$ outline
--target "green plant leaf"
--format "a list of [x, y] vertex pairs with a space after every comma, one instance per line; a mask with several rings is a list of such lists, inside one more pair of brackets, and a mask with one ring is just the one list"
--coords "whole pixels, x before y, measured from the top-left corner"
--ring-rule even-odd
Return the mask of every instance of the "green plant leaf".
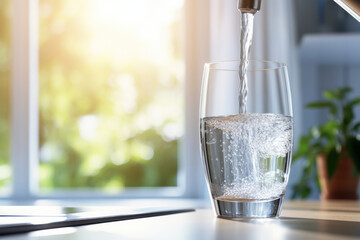
[[340, 155], [337, 151], [335, 147], [333, 147], [327, 154], [326, 159], [327, 165], [327, 169], [328, 177], [330, 180], [333, 176], [336, 170], [339, 160]]
[[306, 165], [302, 170], [303, 172], [301, 178], [299, 182], [293, 186], [293, 193], [291, 197], [293, 199], [299, 196], [300, 198], [304, 199], [308, 197], [308, 196], [311, 192], [311, 188], [310, 188], [308, 183], [309, 183], [310, 178], [312, 175], [316, 160], [314, 155], [312, 155], [305, 159], [303, 160], [306, 161]]
[[320, 101], [316, 102], [313, 102], [306, 104], [306, 107], [309, 108], [330, 108], [334, 106], [335, 106], [332, 102], [326, 101]]
[[298, 197], [299, 197], [302, 199], [304, 199], [308, 197], [311, 192], [311, 189], [308, 184], [310, 177], [310, 176], [311, 175], [307, 174], [308, 170], [308, 168], [306, 168], [303, 170], [303, 174], [299, 182], [293, 186], [293, 192], [291, 198], [294, 199]]
[[311, 192], [311, 188], [309, 187], [307, 183], [300, 182], [300, 183], [294, 185], [293, 188], [293, 192], [291, 198], [292, 199], [294, 199], [298, 197], [298, 196], [302, 199], [304, 199], [308, 197]]
[[309, 158], [309, 164], [313, 163], [311, 161], [312, 157], [313, 158], [315, 159], [317, 155], [324, 151], [325, 146], [324, 146], [322, 142], [318, 141], [320, 142], [316, 142], [312, 144], [309, 148], [310, 148], [310, 150], [306, 157]]
[[337, 138], [340, 126], [340, 123], [337, 122], [333, 120], [331, 120], [326, 123], [320, 126], [319, 125], [320, 138], [326, 142], [325, 146], [327, 146], [327, 148], [331, 147], [337, 144], [338, 138]]
[[360, 173], [360, 141], [355, 138], [356, 137], [352, 137], [348, 139], [347, 146], [349, 153], [353, 161], [358, 173]]
[[330, 110], [331, 114], [336, 115], [338, 111], [338, 109], [336, 105], [329, 101], [318, 101], [316, 102], [312, 102], [307, 104], [306, 107], [309, 108], [328, 108]]
[[347, 107], [345, 106], [343, 110], [343, 131], [346, 131], [349, 127], [349, 126], [355, 117], [355, 115], [353, 111], [352, 107]]
[[343, 87], [345, 88], [339, 88], [335, 90], [330, 91], [324, 91], [324, 93], [323, 94], [326, 99], [331, 100], [341, 100], [345, 98], [346, 94], [352, 91], [352, 89], [348, 87]]
[[345, 106], [345, 109], [347, 107], [348, 108], [352, 108], [357, 105], [360, 104], [360, 97], [355, 99], [354, 99], [348, 102]]
[[342, 96], [342, 100], [346, 95], [346, 94], [350, 93], [352, 90], [352, 88], [350, 87], [342, 87], [344, 88], [340, 88], [337, 90], [339, 95], [340, 95], [341, 98]]
[[355, 124], [352, 129], [354, 132], [358, 131], [360, 127], [360, 122], [359, 122]]
[[336, 93], [338, 92], [330, 91], [325, 91], [323, 94], [324, 97], [329, 100], [338, 100], [339, 98], [338, 94]]
[[337, 132], [340, 125], [337, 121], [331, 120], [329, 120], [329, 121], [319, 127], [320, 134], [325, 135], [323, 134], [334, 136]]
[[304, 199], [308, 197], [311, 192], [311, 191], [310, 187], [306, 186], [305, 185], [301, 192], [301, 198]]

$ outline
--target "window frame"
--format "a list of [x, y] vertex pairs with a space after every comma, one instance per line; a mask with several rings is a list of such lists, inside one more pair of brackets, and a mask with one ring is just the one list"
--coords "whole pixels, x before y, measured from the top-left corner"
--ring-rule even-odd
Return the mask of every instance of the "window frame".
[[12, 0], [12, 12], [11, 27], [12, 31], [11, 48], [12, 59], [11, 64], [11, 137], [10, 150], [12, 174], [12, 193], [4, 198], [15, 200], [62, 199], [95, 199], [104, 198], [108, 199], [131, 198], [183, 198], [200, 199], [207, 196], [199, 146], [199, 118], [198, 111], [201, 80], [203, 65], [209, 58], [209, 16], [210, 4], [208, 0], [193, 1], [189, 0], [184, 0], [184, 19], [182, 26], [185, 35], [183, 52], [185, 61], [185, 118], [184, 135], [180, 143], [178, 167], [178, 187], [138, 188], [126, 188], [121, 193], [110, 194], [100, 189], [88, 190], [83, 189], [69, 190], [56, 190], [50, 193], [40, 193], [38, 169], [39, 163], [39, 152], [38, 135], [39, 131], [38, 82], [38, 0]]
[[34, 192], [37, 192], [37, 186], [38, 142], [37, 138], [38, 134], [38, 109], [37, 105], [38, 99], [37, 83], [38, 79], [38, 57], [37, 34], [32, 34], [38, 32], [37, 15], [37, 0], [12, 0], [11, 8], [12, 14], [11, 25], [12, 35], [11, 41], [12, 45], [11, 50], [11, 131], [10, 151], [12, 174], [12, 186], [10, 198], [19, 199], [27, 199], [31, 198]]

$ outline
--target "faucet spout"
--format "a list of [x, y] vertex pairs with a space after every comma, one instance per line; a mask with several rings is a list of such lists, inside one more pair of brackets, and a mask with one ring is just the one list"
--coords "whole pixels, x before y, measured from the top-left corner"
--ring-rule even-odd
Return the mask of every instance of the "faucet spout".
[[261, 4], [261, 0], [238, 0], [238, 7], [239, 11], [248, 13], [252, 13], [254, 14], [258, 11], [260, 10]]

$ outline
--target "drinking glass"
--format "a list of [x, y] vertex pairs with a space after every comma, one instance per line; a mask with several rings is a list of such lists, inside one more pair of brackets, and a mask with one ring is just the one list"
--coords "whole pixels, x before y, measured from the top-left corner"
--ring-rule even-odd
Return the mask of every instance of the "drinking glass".
[[279, 215], [289, 176], [293, 141], [293, 117], [291, 97], [287, 68], [285, 64], [271, 61], [249, 61], [244, 85], [239, 79], [240, 61], [234, 61], [211, 63], [205, 64], [202, 82], [200, 114], [200, 135], [203, 161], [209, 190], [216, 213], [219, 217], [235, 219], [242, 218], [254, 218], [275, 217]]

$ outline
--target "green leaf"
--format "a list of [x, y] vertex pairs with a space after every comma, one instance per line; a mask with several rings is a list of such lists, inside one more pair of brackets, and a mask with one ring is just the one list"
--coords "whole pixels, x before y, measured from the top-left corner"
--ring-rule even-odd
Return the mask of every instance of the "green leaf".
[[322, 142], [318, 142], [314, 143], [311, 147], [311, 150], [309, 155], [312, 155], [310, 156], [308, 157], [313, 157], [315, 159], [317, 155], [324, 151], [325, 146], [324, 146]]
[[330, 102], [326, 101], [319, 101], [317, 102], [312, 102], [307, 104], [306, 107], [309, 108], [332, 108], [330, 107], [334, 106], [334, 104]]
[[326, 157], [327, 165], [327, 169], [328, 177], [330, 180], [333, 176], [336, 170], [339, 160], [340, 155], [337, 151], [335, 147], [333, 147], [328, 153]]
[[355, 138], [356, 137], [352, 137], [348, 139], [347, 146], [349, 153], [353, 161], [358, 173], [360, 173], [360, 141]]
[[346, 94], [352, 91], [352, 88], [348, 87], [342, 87], [344, 88], [340, 88], [337, 90], [339, 95], [340, 95], [341, 98], [342, 96], [342, 100], [346, 95]]
[[340, 123], [339, 123], [335, 121], [331, 120], [326, 123], [326, 124], [319, 126], [320, 138], [326, 140], [326, 145], [328, 146], [332, 146], [336, 144], [338, 139], [339, 138], [337, 138], [340, 126]]
[[312, 102], [307, 104], [306, 107], [309, 108], [329, 108], [330, 112], [334, 115], [336, 115], [338, 111], [337, 106], [331, 102], [329, 101], [319, 101], [317, 102]]
[[360, 122], [356, 123], [353, 127], [352, 130], [356, 132], [357, 131], [359, 130], [360, 126]]
[[341, 88], [331, 91], [324, 91], [324, 97], [329, 100], [341, 100], [345, 98], [346, 94], [352, 91], [352, 89], [348, 87], [343, 87], [345, 88]]
[[319, 127], [320, 134], [324, 135], [325, 134], [333, 136], [336, 135], [337, 132], [340, 126], [339, 123], [333, 120], [329, 120], [329, 121]]
[[336, 92], [330, 91], [325, 91], [323, 94], [324, 97], [329, 100], [338, 100], [339, 98], [338, 94]]
[[355, 117], [355, 115], [352, 108], [350, 107], [344, 107], [343, 112], [343, 129], [345, 130], [349, 128], [349, 126]]
[[303, 159], [306, 161], [307, 165], [302, 169], [303, 173], [300, 180], [297, 184], [294, 185], [293, 189], [293, 193], [291, 197], [292, 198], [294, 199], [295, 198], [298, 196], [302, 198], [302, 199], [307, 198], [310, 193], [311, 193], [311, 189], [308, 185], [309, 182], [313, 172], [313, 169], [315, 165], [315, 156], [311, 156], [307, 159]]
[[301, 198], [304, 199], [308, 197], [311, 192], [311, 191], [310, 187], [306, 186], [302, 189], [301, 194]]
[[307, 181], [303, 181], [306, 180], [310, 180], [307, 178], [305, 179], [303, 179], [298, 183], [293, 186], [293, 192], [291, 198], [292, 199], [294, 199], [298, 197], [298, 196], [302, 199], [304, 199], [308, 197], [311, 192], [311, 188], [308, 185]]
[[360, 104], [360, 97], [355, 99], [354, 99], [346, 104], [345, 107], [346, 108], [352, 108], [357, 105]]

